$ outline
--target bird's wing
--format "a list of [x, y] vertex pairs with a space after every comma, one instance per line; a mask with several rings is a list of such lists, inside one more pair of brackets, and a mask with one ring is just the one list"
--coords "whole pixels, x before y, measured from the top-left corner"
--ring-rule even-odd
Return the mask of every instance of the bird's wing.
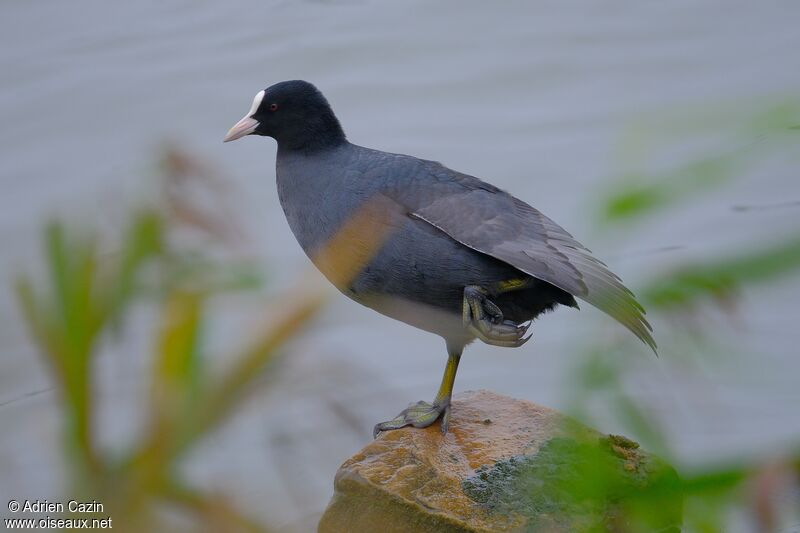
[[424, 162], [409, 179], [402, 180], [390, 189], [389, 194], [405, 205], [411, 215], [436, 227], [467, 247], [501, 260], [534, 277], [550, 283], [600, 309], [621, 323], [656, 352], [656, 344], [651, 334], [652, 328], [644, 317], [645, 311], [628, 288], [623, 285], [619, 277], [613, 273], [587, 249], [556, 223], [531, 206], [503, 191], [474, 177], [458, 173], [434, 162]]

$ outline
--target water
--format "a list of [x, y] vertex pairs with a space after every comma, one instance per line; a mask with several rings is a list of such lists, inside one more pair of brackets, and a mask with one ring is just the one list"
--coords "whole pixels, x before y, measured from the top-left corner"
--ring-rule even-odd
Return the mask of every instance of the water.
[[[657, 117], [727, 101], [749, 103], [779, 99], [800, 89], [798, 3], [791, 1], [752, 2], [704, 1], [572, 4], [561, 2], [513, 3], [505, 9], [487, 8], [485, 3], [273, 2], [54, 2], [6, 2], [0, 10], [0, 187], [0, 278], [4, 280], [37, 260], [39, 230], [46, 214], [80, 212], [89, 223], [107, 223], [147, 187], [155, 149], [165, 140], [175, 140], [226, 171], [237, 188], [232, 199], [249, 239], [247, 253], [269, 265], [271, 287], [284, 287], [309, 264], [285, 224], [274, 187], [274, 143], [254, 137], [223, 146], [221, 136], [247, 109], [255, 92], [276, 81], [297, 78], [312, 80], [328, 95], [352, 142], [430, 158], [495, 183], [540, 208], [592, 248], [632, 285], [677, 262], [776, 238], [798, 227], [800, 192], [794, 155], [775, 155], [726, 190], [689, 202], [669, 219], [631, 229], [625, 243], [600, 241], [587, 208], [607, 176], [621, 170], [616, 152], [626, 127], [645, 113]], [[440, 340], [382, 317], [338, 297], [310, 333], [296, 343], [275, 386], [254, 397], [245, 410], [193, 455], [187, 470], [202, 487], [231, 493], [240, 508], [274, 523], [295, 523], [324, 509], [337, 465], [367, 441], [372, 423], [395, 415], [408, 401], [432, 396], [446, 356]], [[781, 447], [800, 434], [796, 321], [797, 280], [743, 293], [738, 328], [713, 320], [719, 338], [738, 348], [729, 366], [708, 365], [704, 372], [686, 371], [668, 346], [635, 391], [669, 427], [680, 457], [687, 463]], [[64, 473], [59, 468], [57, 399], [24, 331], [5, 282], [0, 294], [0, 427], [0, 494], [4, 499], [54, 496]], [[615, 331], [616, 326], [587, 309], [580, 313], [564, 310], [538, 322], [534, 341], [519, 351], [471, 346], [460, 371], [456, 389], [487, 388], [560, 408], [564, 401], [565, 357], [578, 333]], [[143, 318], [100, 360], [103, 442], [122, 445], [135, 434], [139, 418], [130, 403], [142, 395], [148, 370], [147, 319]], [[262, 302], [257, 297], [218, 304], [222, 322], [211, 345], [241, 337], [240, 318]], [[786, 207], [740, 211], [732, 206], [784, 203]]]

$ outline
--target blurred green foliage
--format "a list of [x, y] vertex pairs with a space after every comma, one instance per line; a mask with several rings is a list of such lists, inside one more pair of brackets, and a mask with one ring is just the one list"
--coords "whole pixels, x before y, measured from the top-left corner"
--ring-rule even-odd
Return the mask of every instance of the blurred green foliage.
[[[73, 483], [70, 495], [104, 502], [106, 515], [114, 518], [114, 528], [126, 531], [165, 530], [158, 511], [165, 503], [187, 511], [205, 529], [219, 531], [265, 531], [265, 527], [245, 517], [219, 494], [205, 494], [182, 482], [178, 466], [188, 452], [230, 415], [285, 342], [298, 333], [323, 302], [319, 294], [299, 294], [266, 325], [247, 347], [230, 359], [235, 362], [220, 377], [207, 374], [203, 361], [210, 356], [203, 349], [204, 320], [208, 300], [222, 291], [253, 287], [257, 280], [249, 266], [237, 263], [223, 264], [211, 259], [204, 249], [184, 249], [174, 244], [169, 233], [187, 217], [175, 217], [176, 209], [143, 209], [133, 213], [115, 255], [100, 255], [98, 237], [73, 235], [61, 222], [49, 223], [44, 233], [48, 287], [26, 275], [17, 279], [16, 290], [26, 322], [46, 361], [61, 397], [65, 417], [64, 436]], [[100, 402], [95, 396], [93, 368], [102, 344], [126, 319], [134, 301], [146, 298], [161, 309], [154, 349], [146, 432], [125, 454], [99, 449], [95, 410]], [[188, 218], [196, 226], [200, 216]], [[171, 154], [185, 161], [186, 154]], [[182, 206], [181, 215], [189, 212]]]
[[[681, 523], [682, 509], [681, 482], [672, 468], [656, 457], [639, 450], [638, 444], [618, 436], [599, 437], [584, 430], [551, 438], [532, 455], [518, 456], [499, 461], [490, 467], [483, 467], [464, 482], [464, 489], [468, 496], [493, 512], [512, 513], [527, 517], [527, 531], [629, 531], [635, 526], [637, 530], [677, 531]], [[650, 505], [657, 499], [659, 506]]]
[[[646, 123], [633, 126], [626, 133], [620, 148], [622, 169], [594, 207], [599, 221], [604, 224], [635, 223], [642, 218], [655, 216], [682, 201], [692, 201], [704, 194], [709, 194], [744, 175], [753, 166], [777, 153], [795, 153], [800, 136], [800, 100], [790, 98], [775, 104], [742, 106], [741, 102], [718, 105], [655, 117]], [[653, 165], [654, 152], [665, 152], [667, 147], [680, 149], [688, 139], [710, 133], [719, 136], [720, 132], [725, 132], [712, 147], [702, 144], [694, 149], [696, 155], [676, 158], [681, 162], [676, 166], [654, 170], [646, 170]]]
[[[600, 198], [594, 209], [608, 241], [621, 243], [624, 233], [646, 221], [665, 222], [683, 203], [696, 201], [701, 194], [711, 194], [744, 177], [751, 168], [772, 156], [797, 155], [800, 102], [792, 100], [752, 111], [724, 106], [682, 117], [667, 117], [652, 128], [659, 133], [653, 147], [666, 151], [695, 134], [726, 132], [721, 145], [732, 148], [710, 149], [702, 143], [697, 156], [683, 157], [678, 168], [652, 173], [644, 171], [654, 150], [648, 147], [646, 129], [633, 129], [625, 143], [625, 169]], [[665, 506], [682, 501], [684, 531], [725, 532], [734, 524], [744, 530], [778, 531], [789, 526], [800, 510], [800, 442], [779, 455], [763, 454], [719, 464], [709, 464], [679, 469], [679, 476], [666, 485], [655, 483], [654, 489], [637, 490], [624, 496], [636, 505], [622, 508], [612, 525], [602, 516], [576, 527], [579, 531], [659, 531], [647, 518], [662, 516]], [[800, 274], [800, 235], [795, 227], [767, 242], [738, 242], [734, 252], [684, 262], [655, 271], [637, 292], [650, 317], [658, 326], [656, 334], [662, 353], [684, 353], [688, 365], [710, 361], [718, 342], [702, 322], [708, 317], [693, 311], [703, 307], [719, 308], [725, 316], [743, 289], [757, 284], [766, 284]], [[657, 418], [631, 394], [629, 386], [641, 368], [641, 351], [626, 339], [592, 339], [578, 354], [566, 388], [571, 414], [590, 424], [598, 405], [604, 405], [621, 427], [667, 461], [676, 462], [669, 435]], [[618, 501], [620, 495], [615, 473], [608, 470], [594, 449], [575, 446], [562, 450], [560, 461], [594, 466], [554, 488], [561, 501], [576, 503]], [[750, 526], [740, 523], [745, 516]]]
[[26, 319], [63, 391], [66, 409], [68, 445], [77, 461], [77, 472], [95, 473], [102, 467], [92, 444], [92, 404], [90, 394], [92, 356], [101, 331], [122, 312], [134, 291], [135, 279], [142, 265], [162, 251], [162, 229], [160, 220], [153, 212], [144, 212], [136, 217], [122, 248], [119, 261], [110, 268], [101, 268], [95, 240], [87, 238], [68, 243], [63, 225], [53, 222], [48, 225], [45, 232], [46, 257], [51, 285], [49, 294], [45, 296], [34, 290], [32, 282], [25, 276], [16, 282], [17, 293]]
[[796, 274], [800, 267], [800, 234], [793, 238], [785, 238], [780, 242], [766, 248], [756, 245], [750, 246], [748, 251], [730, 257], [718, 258], [701, 263], [684, 265], [675, 269], [662, 279], [657, 279], [646, 285], [641, 292], [642, 302], [648, 308], [660, 311], [690, 306], [697, 301], [709, 297], [723, 300], [740, 286], [773, 282], [784, 276]]

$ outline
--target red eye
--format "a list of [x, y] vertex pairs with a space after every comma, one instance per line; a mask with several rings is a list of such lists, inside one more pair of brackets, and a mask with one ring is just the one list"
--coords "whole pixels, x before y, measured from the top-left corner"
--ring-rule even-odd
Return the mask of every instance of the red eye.
[[272, 112], [276, 111], [278, 108], [278, 104], [276, 103], [271, 103], [269, 106], [269, 110]]

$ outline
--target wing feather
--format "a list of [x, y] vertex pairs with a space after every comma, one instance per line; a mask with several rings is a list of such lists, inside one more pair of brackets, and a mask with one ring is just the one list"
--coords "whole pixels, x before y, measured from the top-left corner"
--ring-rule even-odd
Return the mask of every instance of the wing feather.
[[591, 304], [614, 318], [655, 351], [656, 344], [651, 334], [652, 328], [644, 316], [645, 312], [632, 293], [604, 263], [592, 256], [590, 251], [552, 220], [528, 204], [476, 178], [457, 173], [435, 163], [430, 164], [439, 166], [430, 170], [433, 183], [428, 180], [425, 187], [414, 187], [414, 182], [402, 192], [395, 189], [409, 208], [410, 214], [436, 227], [467, 247], [499, 259], [532, 276], [552, 284]]

